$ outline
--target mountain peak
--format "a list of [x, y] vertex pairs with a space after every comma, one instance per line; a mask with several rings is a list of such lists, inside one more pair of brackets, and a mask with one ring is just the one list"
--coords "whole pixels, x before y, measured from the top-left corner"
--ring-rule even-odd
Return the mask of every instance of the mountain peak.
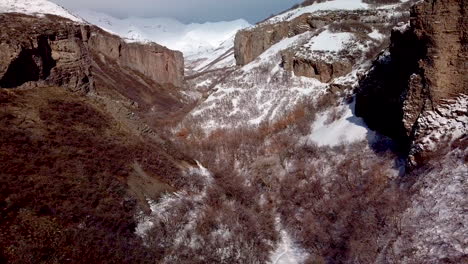
[[21, 13], [31, 15], [47, 15], [47, 14], [59, 16], [69, 19], [75, 22], [83, 23], [84, 21], [80, 18], [74, 15], [64, 8], [56, 4], [46, 0], [2, 0], [0, 3], [0, 13]]

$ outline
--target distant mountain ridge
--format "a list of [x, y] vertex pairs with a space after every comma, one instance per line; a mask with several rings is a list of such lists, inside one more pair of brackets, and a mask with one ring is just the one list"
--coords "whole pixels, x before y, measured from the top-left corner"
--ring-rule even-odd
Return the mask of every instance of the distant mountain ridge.
[[150, 41], [155, 42], [176, 50], [182, 51], [186, 57], [195, 55], [205, 51], [215, 49], [225, 41], [234, 36], [237, 31], [251, 25], [243, 19], [228, 21], [184, 24], [177, 20], [170, 18], [146, 18], [130, 17], [122, 19], [113, 17], [107, 14], [86, 10], [77, 10], [76, 13], [89, 22], [98, 26], [110, 32], [118, 35], [130, 41], [143, 42]]
[[[198, 62], [193, 67], [202, 67], [216, 59], [230, 49], [233, 45], [234, 37], [238, 30], [251, 26], [246, 20], [240, 19], [229, 21], [198, 23], [185, 24], [175, 19], [169, 18], [145, 18], [131, 17], [120, 19], [107, 14], [88, 10], [76, 10], [70, 11], [50, 1], [44, 0], [2, 0], [0, 3], [0, 13], [20, 13], [32, 15], [42, 15], [49, 14], [63, 17], [79, 23], [89, 23], [100, 27], [106, 31], [119, 36], [127, 42], [139, 42], [143, 43], [154, 42], [167, 47], [171, 49], [183, 52], [185, 58], [193, 62]], [[234, 64], [234, 58], [230, 55], [230, 60], [223, 63], [230, 66]]]

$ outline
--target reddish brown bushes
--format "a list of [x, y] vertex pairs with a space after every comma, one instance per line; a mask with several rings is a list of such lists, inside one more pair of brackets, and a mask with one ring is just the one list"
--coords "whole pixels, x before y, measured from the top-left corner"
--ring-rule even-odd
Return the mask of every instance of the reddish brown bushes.
[[320, 175], [319, 171], [311, 175], [298, 173], [285, 178], [281, 184], [280, 197], [280, 211], [284, 222], [289, 231], [293, 233], [302, 246], [319, 259], [324, 259], [332, 263], [372, 263], [384, 245], [378, 243], [379, 239], [390, 233], [395, 232], [396, 224], [395, 220], [406, 204], [406, 193], [390, 183], [383, 164], [376, 163], [365, 170], [359, 158], [348, 157], [343, 160], [327, 175]]
[[[36, 91], [25, 92], [12, 100], [8, 100], [12, 95], [0, 90], [2, 105], [0, 112], [0, 253], [10, 263], [146, 263], [153, 262], [154, 256], [143, 247], [140, 239], [134, 234], [136, 223], [134, 218], [137, 208], [137, 201], [127, 193], [126, 178], [132, 170], [132, 163], [137, 161], [150, 173], [160, 176], [164, 180], [170, 181], [177, 178], [180, 174], [168, 157], [167, 153], [163, 153], [151, 143], [145, 145], [117, 129], [111, 118], [77, 97], [70, 99], [66, 93], [44, 88], [40, 92]], [[48, 102], [47, 97], [57, 98]]]

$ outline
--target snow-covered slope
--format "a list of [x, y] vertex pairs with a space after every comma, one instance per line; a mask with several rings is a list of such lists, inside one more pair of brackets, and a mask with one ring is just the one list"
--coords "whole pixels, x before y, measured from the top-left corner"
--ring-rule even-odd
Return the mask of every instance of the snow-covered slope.
[[[289, 21], [304, 14], [317, 12], [320, 11], [343, 10], [361, 10], [370, 9], [374, 7], [369, 4], [365, 3], [361, 0], [329, 0], [319, 3], [315, 3], [311, 5], [297, 8], [292, 10], [287, 11], [277, 16], [268, 19], [265, 23], [275, 23], [281, 21]], [[389, 4], [391, 5], [382, 6], [382, 8], [391, 8], [397, 6], [397, 4]], [[402, 0], [399, 2], [404, 3], [411, 0]]]
[[201, 60], [206, 58], [213, 60], [227, 51], [232, 45], [234, 36], [237, 31], [243, 28], [250, 26], [248, 22], [242, 19], [232, 21], [214, 22], [208, 22], [201, 24], [194, 23], [190, 24], [184, 24], [172, 18], [143, 18], [131, 17], [123, 19], [116, 18], [105, 14], [87, 10], [78, 10], [75, 12], [87, 21], [100, 27], [110, 32], [118, 35], [130, 41], [142, 42], [151, 41], [166, 46], [171, 49], [182, 51], [185, 57], [191, 61]]
[[39, 15], [50, 14], [59, 16], [64, 17], [76, 22], [83, 22], [82, 19], [72, 14], [67, 10], [60, 6], [56, 4], [46, 0], [0, 0], [0, 13], [22, 13], [32, 15]]
[[[341, 97], [336, 104], [332, 103], [328, 105], [329, 109], [320, 109], [312, 126], [311, 133], [307, 138], [307, 142], [312, 142], [322, 145], [336, 145], [343, 141], [356, 141], [365, 140], [371, 134], [362, 120], [353, 115], [353, 105], [345, 102], [342, 98], [352, 94], [353, 88], [358, 85], [358, 76], [366, 72], [373, 57], [379, 53], [392, 25], [397, 19], [404, 18], [402, 11], [397, 9], [398, 5], [371, 6], [359, 0], [334, 0], [295, 9], [286, 12], [245, 30], [253, 32], [257, 37], [242, 44], [248, 45], [249, 41], [268, 41], [268, 36], [264, 39], [258, 39], [275, 30], [294, 18], [306, 13], [313, 13], [319, 23], [312, 22], [315, 26], [302, 33], [295, 33], [295, 28], [291, 28], [287, 36], [267, 49], [253, 61], [239, 68], [215, 86], [211, 94], [187, 116], [181, 127], [192, 126], [200, 127], [208, 134], [218, 129], [270, 126], [281, 121], [307, 102], [318, 102], [330, 94], [333, 88]], [[291, 24], [298, 28], [309, 26], [297, 20]], [[361, 28], [345, 24], [357, 17], [355, 25], [362, 25]], [[328, 115], [340, 113], [329, 121]], [[272, 27], [268, 24], [278, 24]]]

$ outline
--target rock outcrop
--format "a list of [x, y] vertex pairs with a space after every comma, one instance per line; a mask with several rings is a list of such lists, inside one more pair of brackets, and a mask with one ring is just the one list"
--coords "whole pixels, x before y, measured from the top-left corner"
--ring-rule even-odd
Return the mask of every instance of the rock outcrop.
[[385, 16], [379, 15], [379, 10], [350, 10], [346, 11], [324, 11], [317, 14], [306, 13], [289, 21], [283, 21], [274, 23], [270, 23], [268, 20], [253, 27], [242, 30], [237, 33], [235, 39], [235, 56], [237, 65], [242, 66], [251, 62], [266, 50], [275, 44], [286, 38], [298, 35], [308, 31], [322, 30], [324, 26], [342, 22], [348, 23], [348, 26], [353, 23], [365, 23], [369, 25], [383, 26], [395, 22], [388, 20]]
[[286, 21], [274, 24], [265, 23], [252, 28], [239, 31], [236, 35], [234, 43], [236, 63], [241, 66], [248, 64], [270, 47], [285, 38], [294, 36], [302, 33], [320, 28], [330, 22], [329, 18], [325, 17], [317, 17], [310, 14], [305, 14], [291, 21]]
[[467, 6], [464, 0], [450, 0], [446, 1], [426, 0], [418, 3], [412, 7], [410, 25], [404, 25], [393, 30], [391, 41], [390, 53], [382, 56], [375, 63], [374, 67], [362, 81], [357, 95], [356, 114], [363, 117], [370, 127], [400, 140], [409, 150], [411, 163], [416, 165], [418, 159], [423, 158], [425, 150], [418, 147], [415, 143], [421, 140], [420, 135], [432, 134], [421, 130], [428, 130], [432, 127], [422, 123], [429, 112], [437, 110], [440, 105], [447, 104], [453, 99], [468, 94], [468, 48], [467, 44], [468, 28]]
[[294, 72], [295, 76], [302, 76], [317, 79], [322, 82], [327, 83], [335, 78], [343, 76], [347, 74], [352, 71], [353, 63], [347, 59], [339, 59], [331, 61], [320, 58], [313, 59], [307, 58], [303, 58], [296, 56], [292, 51], [286, 51], [282, 53], [282, 65], [285, 70]]
[[184, 62], [182, 52], [170, 50], [160, 45], [153, 43], [144, 44], [134, 43], [126, 43], [118, 37], [109, 34], [93, 27], [94, 33], [92, 33], [88, 42], [91, 48], [113, 60], [117, 61], [120, 66], [134, 70], [156, 82], [161, 84], [165, 84], [169, 83], [179, 87], [183, 86], [184, 74]]
[[148, 44], [126, 43], [118, 37], [110, 34], [94, 26], [74, 23], [66, 19], [54, 16], [36, 17], [17, 14], [0, 14], [0, 21], [5, 25], [0, 32], [0, 87], [9, 88], [27, 85], [43, 84], [67, 87], [72, 90], [88, 92], [94, 89], [95, 85], [93, 74], [96, 57], [114, 62], [119, 68], [131, 70], [155, 83], [183, 86], [183, 55], [179, 52], [170, 50], [157, 44]]
[[297, 76], [301, 76], [318, 79], [322, 82], [330, 82], [334, 79], [345, 75], [351, 72], [353, 67], [357, 62], [367, 59], [365, 52], [376, 54], [381, 48], [383, 38], [373, 38], [368, 35], [374, 31], [383, 34], [390, 31], [389, 25], [395, 24], [397, 20], [407, 20], [405, 12], [401, 11], [393, 17], [378, 9], [370, 9], [368, 10], [331, 10], [304, 14], [290, 20], [278, 21], [265, 21], [253, 27], [242, 30], [236, 34], [234, 50], [237, 65], [242, 66], [253, 61], [269, 48], [285, 39], [306, 33], [310, 39], [324, 32], [339, 33], [348, 33], [354, 37], [349, 42], [350, 46], [343, 46], [341, 50], [332, 52], [325, 50], [299, 50], [307, 46], [302, 43], [281, 52], [282, 62], [282, 68], [292, 72]]

